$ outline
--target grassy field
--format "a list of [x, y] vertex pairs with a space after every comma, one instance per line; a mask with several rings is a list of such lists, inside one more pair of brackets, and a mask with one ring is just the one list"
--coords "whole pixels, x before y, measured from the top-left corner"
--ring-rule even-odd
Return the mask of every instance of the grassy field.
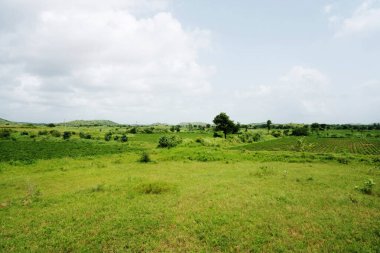
[[[250, 144], [236, 143], [235, 139], [226, 140], [212, 138], [212, 133], [178, 133], [183, 139], [182, 145], [169, 149], [157, 148], [158, 138], [164, 134], [129, 134], [127, 143], [72, 139], [67, 141], [37, 137], [36, 141], [21, 137], [16, 140], [0, 140], [0, 251], [5, 252], [380, 252], [380, 179], [379, 140], [375, 138], [326, 138], [306, 137], [306, 143], [316, 143], [304, 152], [293, 151], [297, 138], [287, 137]], [[147, 163], [138, 162], [143, 151], [149, 152], [152, 162]], [[375, 182], [370, 193], [362, 190], [369, 178]], [[376, 148], [369, 149], [370, 144]]]

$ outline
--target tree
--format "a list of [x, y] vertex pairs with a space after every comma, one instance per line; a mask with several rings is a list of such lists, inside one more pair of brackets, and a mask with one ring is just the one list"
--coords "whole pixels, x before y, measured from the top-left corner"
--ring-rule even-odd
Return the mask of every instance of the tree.
[[229, 117], [226, 113], [222, 112], [214, 118], [213, 123], [216, 125], [215, 130], [218, 131], [223, 131], [225, 139], [228, 133], [234, 133], [232, 132], [236, 131], [236, 127], [234, 123]]
[[267, 120], [266, 125], [268, 130], [268, 134], [271, 128], [271, 124], [272, 124], [271, 120]]

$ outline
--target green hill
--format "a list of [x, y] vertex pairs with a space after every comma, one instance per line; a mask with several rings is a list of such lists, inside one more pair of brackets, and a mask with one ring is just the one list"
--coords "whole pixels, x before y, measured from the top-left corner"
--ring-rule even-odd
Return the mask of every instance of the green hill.
[[119, 124], [115, 122], [108, 120], [76, 120], [67, 122], [57, 124], [59, 125], [63, 125], [76, 127], [83, 126], [118, 126]]
[[10, 121], [9, 121], [2, 118], [0, 118], [0, 123], [1, 125], [6, 124], [10, 124], [15, 123]]

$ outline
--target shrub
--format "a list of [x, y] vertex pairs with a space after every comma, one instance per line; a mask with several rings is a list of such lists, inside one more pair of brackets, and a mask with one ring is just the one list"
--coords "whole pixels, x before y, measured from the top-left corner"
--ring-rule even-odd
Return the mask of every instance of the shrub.
[[293, 129], [292, 134], [294, 136], [307, 136], [309, 135], [309, 131], [307, 127], [295, 127], [297, 128]]
[[250, 143], [259, 141], [261, 138], [261, 134], [259, 133], [245, 132], [241, 134], [240, 133], [239, 138], [240, 140], [245, 143]]
[[275, 130], [271, 132], [271, 135], [276, 138], [281, 137], [282, 136], [282, 132], [278, 130], [275, 131]]
[[121, 138], [121, 142], [127, 142], [128, 141], [128, 137], [126, 135], [122, 135]]
[[63, 134], [63, 139], [66, 140], [67, 140], [71, 137], [72, 133], [68, 131], [65, 131]]
[[114, 141], [118, 141], [119, 140], [119, 136], [117, 135], [115, 136], [114, 137]]
[[61, 137], [61, 133], [59, 131], [55, 130], [51, 130], [50, 133], [53, 137]]
[[180, 137], [173, 135], [171, 136], [164, 136], [160, 137], [158, 147], [161, 148], [171, 148], [176, 146], [182, 142], [182, 139]]
[[151, 160], [149, 153], [145, 152], [143, 152], [140, 157], [139, 162], [143, 163], [147, 163], [152, 161]]
[[22, 136], [26, 136], [30, 134], [26, 131], [24, 131], [19, 134]]
[[373, 191], [373, 188], [375, 184], [373, 180], [374, 179], [367, 179], [366, 181], [365, 179], [363, 186], [359, 187], [360, 186], [355, 186], [355, 190], [356, 189], [365, 194], [371, 195]]
[[106, 141], [110, 141], [112, 137], [112, 133], [110, 132], [109, 132], [105, 134], [104, 140]]
[[313, 146], [313, 144], [307, 144], [304, 137], [300, 137], [302, 138], [297, 139], [296, 145], [294, 146], [294, 150], [298, 152], [303, 152], [307, 150], [312, 148]]
[[55, 124], [51, 123], [50, 123], [46, 126], [51, 127], [55, 127]]
[[9, 129], [2, 129], [0, 132], [0, 138], [2, 139], [6, 139], [10, 138], [11, 134], [11, 130]]
[[136, 134], [137, 132], [137, 128], [135, 127], [132, 128], [128, 131], [133, 134]]
[[93, 137], [91, 135], [86, 133], [80, 132], [79, 134], [80, 138], [85, 139], [90, 139]]
[[39, 136], [43, 135], [47, 135], [48, 133], [48, 131], [46, 130], [40, 130], [38, 133]]

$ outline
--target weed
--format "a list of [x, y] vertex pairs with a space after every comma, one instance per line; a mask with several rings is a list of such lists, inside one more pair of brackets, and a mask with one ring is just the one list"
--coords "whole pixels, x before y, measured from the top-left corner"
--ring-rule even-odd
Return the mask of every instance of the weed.
[[355, 190], [356, 189], [365, 194], [371, 195], [373, 192], [373, 188], [375, 184], [373, 180], [374, 179], [368, 179], [366, 180], [365, 180], [362, 186], [355, 186]]
[[168, 184], [163, 182], [153, 182], [151, 183], [144, 183], [137, 186], [136, 189], [139, 193], [146, 194], [161, 194], [170, 191], [172, 187]]
[[103, 192], [105, 191], [104, 184], [97, 184], [96, 186], [91, 188], [90, 191], [91, 192]]
[[28, 181], [26, 187], [26, 195], [23, 200], [22, 203], [22, 204], [26, 206], [31, 204], [40, 200], [41, 195], [41, 191], [38, 189], [36, 185]]

